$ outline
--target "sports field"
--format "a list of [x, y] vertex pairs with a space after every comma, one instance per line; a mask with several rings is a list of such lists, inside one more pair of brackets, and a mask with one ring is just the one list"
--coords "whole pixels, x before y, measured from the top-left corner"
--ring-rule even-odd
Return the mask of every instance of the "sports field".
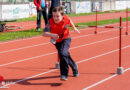
[[[126, 22], [123, 22], [122, 25], [123, 26], [122, 33], [122, 43], [121, 41], [122, 47], [122, 56], [121, 61], [122, 59], [122, 65], [124, 73], [120, 75], [117, 74], [117, 69], [119, 66], [119, 28], [98, 28], [97, 30], [98, 34], [94, 34], [95, 28], [86, 28], [80, 29], [81, 34], [76, 34], [75, 32], [71, 31], [70, 33], [72, 38], [72, 42], [70, 50], [70, 52], [73, 58], [78, 65], [79, 73], [79, 77], [74, 77], [72, 76], [72, 72], [70, 69], [68, 80], [66, 81], [61, 81], [60, 78], [60, 74], [59, 69], [55, 69], [55, 64], [57, 61], [57, 53], [55, 47], [49, 42], [49, 38], [47, 38], [40, 36], [33, 37], [29, 38], [13, 40], [11, 41], [1, 42], [0, 45], [0, 72], [2, 76], [4, 76], [6, 84], [3, 86], [8, 87], [9, 87], [8, 90], [29, 90], [27, 89], [34, 90], [90, 90], [129, 90], [130, 88], [130, 76], [130, 59], [129, 61], [130, 55], [130, 34], [129, 36], [130, 31], [128, 31], [128, 35], [124, 34], [126, 33]], [[98, 16], [98, 20], [103, 20], [124, 17], [126, 17], [125, 13], [111, 13], [107, 14], [101, 14]], [[87, 16], [71, 17], [75, 24], [76, 23], [95, 21], [95, 15], [89, 15], [91, 16]], [[29, 22], [28, 22], [14, 23], [18, 25], [23, 25], [25, 30], [36, 27], [35, 22], [36, 21], [31, 21]], [[109, 24], [109, 26], [118, 27], [119, 27], [120, 22], [115, 24]], [[128, 30], [130, 30], [130, 26], [128, 26]], [[128, 22], [128, 25], [130, 25], [130, 22]]]

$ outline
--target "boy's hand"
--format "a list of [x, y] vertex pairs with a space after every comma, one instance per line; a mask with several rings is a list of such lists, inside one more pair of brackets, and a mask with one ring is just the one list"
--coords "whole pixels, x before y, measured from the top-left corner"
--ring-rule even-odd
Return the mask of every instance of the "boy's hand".
[[55, 40], [57, 40], [59, 38], [58, 34], [52, 34], [52, 38]]

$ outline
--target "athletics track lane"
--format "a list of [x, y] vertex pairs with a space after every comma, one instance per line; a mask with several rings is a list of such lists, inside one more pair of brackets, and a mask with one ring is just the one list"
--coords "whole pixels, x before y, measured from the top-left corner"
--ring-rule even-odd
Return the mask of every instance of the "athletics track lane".
[[[113, 75], [111, 74], [117, 71], [115, 71], [117, 66], [118, 60], [117, 62], [118, 58], [118, 53], [113, 53], [115, 54], [109, 55], [104, 57], [104, 56], [100, 58], [100, 57], [96, 59], [86, 62], [79, 64], [80, 77], [75, 79], [73, 77], [69, 77], [68, 83], [64, 83], [62, 82], [63, 86], [59, 80], [59, 72], [53, 72], [48, 75], [48, 74], [41, 76], [41, 78], [37, 78], [39, 77], [29, 80], [28, 80], [22, 83], [20, 83], [20, 85], [24, 85], [25, 86], [24, 88], [25, 90], [25, 87], [30, 88], [34, 86], [35, 86], [34, 89], [39, 88], [35, 85], [38, 85], [41, 89], [45, 89], [47, 88], [49, 90], [54, 89], [59, 90], [60, 87], [61, 89], [62, 90], [63, 90], [67, 88], [69, 89], [67, 90], [72, 90], [72, 88], [76, 87], [76, 89], [74, 90], [81, 90], [81, 86], [84, 87], [86, 87], [86, 85], [90, 85], [99, 80], [103, 80], [102, 79], [107, 77], [111, 75]], [[23, 64], [19, 66], [20, 65], [16, 66], [15, 64], [16, 67], [10, 69], [14, 69], [14, 71], [17, 69], [19, 69], [16, 71], [23, 76], [25, 73], [28, 74], [29, 73], [30, 73], [32, 69], [35, 73], [39, 71], [40, 72], [39, 70], [43, 71], [42, 70], [42, 66], [40, 69], [38, 69], [32, 67], [36, 65], [31, 65], [31, 66], [27, 63], [23, 63]], [[23, 74], [20, 73], [22, 72], [18, 72], [18, 70], [24, 70]], [[29, 63], [33, 63], [37, 64], [35, 62], [31, 62]], [[58, 86], [54, 86], [56, 85], [62, 85], [60, 86], [62, 87]], [[24, 71], [29, 71], [27, 73], [26, 72]], [[109, 57], [113, 57], [112, 59]], [[9, 66], [6, 68], [10, 68]], [[42, 65], [42, 64], [40, 65], [41, 67]], [[12, 74], [11, 77], [13, 77]], [[14, 76], [15, 78], [17, 77], [15, 76]], [[11, 89], [13, 87], [12, 85]], [[129, 48], [128, 51], [130, 50]], [[20, 68], [16, 68], [17, 67], [18, 67]], [[71, 83], [71, 88], [70, 86]], [[57, 89], [55, 88], [58, 87]], [[84, 47], [83, 49], [85, 49]], [[98, 66], [98, 70], [97, 68]], [[71, 73], [70, 75], [72, 75]], [[79, 83], [80, 81], [80, 85]], [[26, 64], [28, 65], [25, 65]], [[85, 67], [87, 68], [84, 68]], [[29, 69], [26, 69], [27, 68]]]
[[[49, 74], [43, 75], [43, 81], [42, 79], [37, 77], [31, 80], [26, 81], [20, 84], [14, 85], [14, 88], [12, 85], [10, 89], [14, 90], [20, 88], [22, 88], [21, 85], [24, 85], [23, 89], [27, 88], [26, 89], [30, 88], [35, 90], [39, 88], [42, 89], [48, 89], [52, 90], [52, 88], [56, 90], [59, 89], [63, 90], [67, 88], [69, 89], [67, 90], [72, 90], [72, 88], [76, 87], [77, 90], [80, 90], [81, 88], [85, 88], [88, 82], [89, 84], [93, 84], [90, 82], [95, 82], [95, 80], [99, 81], [98, 79], [101, 79], [104, 77], [107, 77], [106, 72], [107, 71], [108, 72], [108, 76], [117, 71], [115, 71], [118, 61], [115, 64], [113, 61], [113, 60], [109, 60], [109, 58], [114, 56], [118, 56], [117, 53], [116, 54], [116, 55], [109, 56], [103, 59], [95, 60], [94, 61], [92, 64], [83, 65], [79, 64], [79, 71], [81, 71], [80, 77], [75, 79], [71, 77], [68, 78], [70, 79], [66, 82], [61, 82], [59, 79], [59, 72], [57, 71], [53, 72]], [[51, 59], [56, 59], [56, 55], [51, 55], [51, 57], [46, 57], [42, 58], [42, 57], [37, 60], [33, 60], [28, 62], [23, 62], [19, 64], [18, 63], [14, 65], [15, 64], [4, 67], [1, 67], [2, 74], [3, 70], [6, 75], [4, 76], [8, 78], [8, 79], [12, 78], [16, 80], [23, 78], [26, 78], [27, 76], [31, 76], [36, 74], [37, 73], [43, 72], [53, 68], [54, 66], [55, 61]], [[112, 50], [117, 48], [118, 44], [113, 44], [113, 45], [110, 43], [115, 43], [119, 42], [117, 41], [118, 39], [114, 40], [116, 41], [109, 41], [96, 44], [86, 47], [82, 47], [82, 49], [81, 48], [75, 49], [71, 51], [72, 55], [77, 62], [83, 58], [89, 58], [105, 52], [109, 52], [110, 48]], [[96, 63], [101, 60], [104, 63], [105, 63], [106, 59], [109, 63], [110, 61], [110, 66], [112, 69], [109, 68], [108, 71], [107, 70], [102, 70], [102, 68], [97, 70], [96, 68], [99, 67], [95, 65], [99, 65]], [[85, 72], [90, 73], [94, 72], [93, 70], [97, 71], [97, 72], [101, 70], [102, 71], [106, 74], [101, 75], [83, 75], [87, 77], [87, 79], [91, 78], [91, 80], [87, 80], [87, 83], [85, 83], [84, 82], [85, 78], [83, 76], [82, 78], [82, 73]], [[88, 68], [89, 69], [85, 68], [85, 71], [82, 72], [83, 68], [80, 68], [81, 66], [85, 67], [88, 66]], [[75, 43], [79, 44], [79, 41], [76, 40], [71, 43], [75, 45]], [[113, 67], [111, 65], [112, 61], [114, 63], [115, 66], [113, 70]], [[129, 42], [129, 36], [128, 37], [124, 37], [126, 41], [126, 38]], [[124, 46], [130, 43], [128, 42], [126, 42], [125, 41]], [[102, 35], [101, 39], [103, 39], [104, 38], [102, 37], [107, 35]], [[118, 60], [118, 57], [114, 57], [116, 58], [114, 60]], [[97, 41], [98, 36], [100, 36], [99, 34], [97, 37], [95, 37]], [[95, 52], [94, 54], [90, 53], [90, 50], [91, 52]], [[116, 34], [111, 35], [109, 32], [110, 35], [107, 36], [112, 36]], [[80, 41], [85, 40], [85, 39], [80, 39]], [[103, 67], [107, 65], [107, 64], [102, 64], [104, 65]], [[84, 54], [85, 53], [89, 53], [88, 55]], [[47, 61], [43, 61], [44, 58]], [[94, 80], [92, 79], [97, 78], [99, 78]], [[15, 73], [12, 73], [12, 69], [13, 71]], [[89, 70], [87, 72], [86, 69]], [[79, 82], [81, 83], [79, 86]], [[106, 47], [108, 46], [110, 46], [111, 47]], [[110, 70], [112, 71], [109, 72], [109, 70]], [[84, 57], [81, 57], [82, 55]], [[90, 65], [91, 67], [91, 68], [89, 67]], [[94, 77], [92, 77], [90, 76], [94, 76]], [[37, 68], [32, 68], [35, 67]], [[71, 88], [70, 86], [71, 83]], [[81, 86], [83, 87], [78, 87]], [[91, 38], [93, 38], [92, 36]], [[89, 38], [85, 38], [87, 39]], [[104, 45], [105, 47], [103, 47]], [[81, 56], [79, 56], [80, 54]], [[97, 62], [95, 62], [96, 60]], [[94, 62], [94, 66], [93, 64]], [[73, 45], [72, 46], [73, 48]], [[113, 46], [115, 47], [112, 47]], [[129, 49], [128, 50], [129, 52]], [[86, 49], [86, 52], [85, 51]], [[82, 51], [82, 54], [81, 52]], [[77, 57], [78, 56], [80, 57]], [[96, 69], [93, 69], [94, 68]]]
[[[17, 49], [26, 48], [30, 46], [30, 47], [42, 45], [49, 43], [48, 40], [49, 42], [49, 38], [44, 38], [41, 36], [37, 36], [35, 37], [23, 39], [14, 40], [5, 42], [1, 42], [0, 45], [0, 52], [12, 51], [13, 49]], [[82, 33], [84, 34], [84, 33], [88, 34], [92, 34], [93, 33], [95, 29], [91, 28], [87, 28], [87, 31]], [[99, 28], [98, 31], [102, 31], [111, 30], [112, 31], [113, 30], [114, 31], [116, 29], [106, 29], [106, 28], [102, 30], [102, 29]], [[77, 37], [77, 35], [80, 36], [83, 34], [78, 34], [80, 35], [73, 33], [75, 32], [71, 32], [71, 36], [75, 37], [73, 36]], [[117, 25], [119, 24], [115, 24], [113, 25]], [[84, 30], [86, 29], [81, 29]], [[7, 48], [2, 48], [5, 47]]]
[[[1, 51], [0, 55], [1, 55], [0, 59], [2, 60], [1, 63], [2, 64], [7, 61], [8, 63], [14, 61], [22, 60], [26, 58], [34, 57], [45, 54], [50, 53], [48, 52], [53, 51], [54, 53], [55, 49], [55, 46], [54, 48], [52, 44], [47, 44], [49, 45], [43, 45], [35, 47], [22, 49], [23, 50], [18, 50], [10, 52], [6, 52], [2, 53]], [[103, 40], [111, 37], [111, 36], [115, 37], [113, 36], [117, 37], [118, 36], [117, 32], [119, 31], [117, 30], [118, 31], [113, 31], [109, 32], [108, 36], [106, 31], [104, 34], [99, 34], [98, 37], [95, 35], [91, 35], [87, 37], [83, 37], [75, 39], [72, 39], [72, 43], [73, 41], [77, 41], [78, 42], [74, 45], [73, 44], [70, 46], [74, 47], [73, 46], [77, 46], [81, 44], [86, 44], [92, 42], [94, 42], [98, 40], [98, 41], [102, 39]], [[84, 32], [89, 32], [84, 30], [83, 30], [81, 34], [81, 36], [85, 34], [85, 35], [88, 34]], [[10, 45], [6, 46], [3, 47], [7, 47], [5, 48], [12, 46]], [[17, 53], [17, 58], [16, 56]], [[29, 52], [29, 56], [28, 54]], [[91, 32], [92, 34], [92, 31]], [[84, 40], [81, 40], [82, 39]]]

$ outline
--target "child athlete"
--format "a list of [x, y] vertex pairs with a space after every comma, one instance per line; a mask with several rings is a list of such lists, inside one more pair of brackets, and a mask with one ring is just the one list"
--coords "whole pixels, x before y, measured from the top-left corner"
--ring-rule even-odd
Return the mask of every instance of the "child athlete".
[[58, 51], [59, 56], [60, 60], [60, 68], [61, 80], [66, 81], [68, 77], [69, 66], [70, 64], [70, 68], [71, 66], [73, 72], [73, 76], [76, 77], [79, 75], [76, 63], [75, 63], [71, 57], [69, 52], [69, 48], [71, 43], [71, 38], [69, 34], [69, 27], [67, 26], [71, 25], [74, 31], [78, 32], [79, 33], [78, 29], [76, 28], [70, 19], [67, 15], [64, 15], [64, 8], [60, 6], [56, 7], [52, 10], [52, 12], [53, 18], [49, 19], [49, 23], [46, 26], [44, 30], [42, 35], [46, 37], [51, 37], [52, 41], [53, 39], [53, 43], [56, 47], [56, 48]]

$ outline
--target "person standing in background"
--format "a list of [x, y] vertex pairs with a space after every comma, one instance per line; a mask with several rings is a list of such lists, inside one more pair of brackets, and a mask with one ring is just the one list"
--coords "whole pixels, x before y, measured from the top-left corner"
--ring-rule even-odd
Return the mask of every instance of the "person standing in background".
[[37, 11], [37, 25], [36, 30], [39, 31], [40, 31], [41, 25], [41, 16], [42, 14], [45, 22], [45, 26], [48, 22], [48, 18], [47, 11], [47, 0], [34, 0], [34, 3], [36, 7]]
[[53, 8], [57, 7], [58, 6], [62, 6], [62, 1], [60, 0], [49, 0], [49, 10], [48, 19], [52, 18], [52, 12]]

